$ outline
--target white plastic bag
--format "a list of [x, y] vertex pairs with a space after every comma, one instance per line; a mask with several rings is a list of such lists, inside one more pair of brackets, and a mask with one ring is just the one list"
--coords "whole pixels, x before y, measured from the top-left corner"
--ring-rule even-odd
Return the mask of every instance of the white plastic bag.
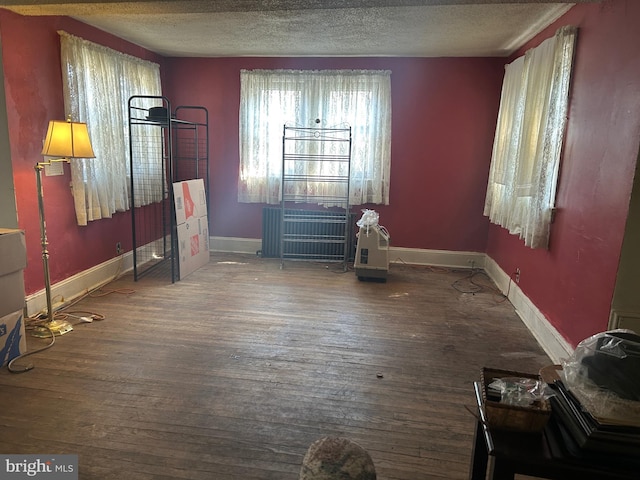
[[370, 227], [378, 225], [379, 219], [379, 214], [374, 210], [366, 209], [362, 209], [363, 215], [357, 222], [357, 226], [361, 228], [366, 227]]
[[619, 329], [599, 333], [581, 341], [571, 356], [562, 362], [561, 377], [564, 383], [574, 394], [585, 408], [600, 421], [640, 426], [640, 390], [638, 386], [640, 379], [640, 338], [631, 330]]

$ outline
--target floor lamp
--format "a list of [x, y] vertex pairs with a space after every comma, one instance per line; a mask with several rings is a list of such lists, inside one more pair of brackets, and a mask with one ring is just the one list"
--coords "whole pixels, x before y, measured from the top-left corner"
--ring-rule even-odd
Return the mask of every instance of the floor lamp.
[[44, 206], [44, 201], [42, 179], [42, 172], [46, 166], [59, 162], [70, 163], [71, 158], [95, 158], [89, 137], [86, 123], [73, 122], [69, 120], [53, 120], [49, 122], [48, 128], [41, 155], [50, 159], [36, 163], [35, 168], [37, 185], [42, 254], [47, 310], [47, 316], [46, 323], [35, 329], [33, 335], [40, 337], [49, 337], [53, 335], [63, 335], [73, 329], [70, 323], [65, 320], [55, 320], [52, 304], [51, 287], [49, 268], [49, 257]]

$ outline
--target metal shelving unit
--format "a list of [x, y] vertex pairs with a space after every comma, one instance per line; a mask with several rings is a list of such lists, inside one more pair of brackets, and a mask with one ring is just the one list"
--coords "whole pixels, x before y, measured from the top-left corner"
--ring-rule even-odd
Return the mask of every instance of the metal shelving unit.
[[209, 165], [208, 112], [204, 107], [190, 106], [179, 106], [173, 112], [169, 100], [162, 96], [145, 96], [137, 95], [130, 97], [128, 104], [129, 147], [130, 157], [130, 187], [133, 253], [133, 270], [135, 281], [169, 262], [172, 283], [179, 278], [177, 247], [177, 229], [174, 209], [173, 182], [203, 178], [206, 191], [209, 192]]
[[[346, 272], [349, 255], [350, 236], [352, 231], [349, 201], [349, 188], [351, 153], [351, 128], [315, 128], [293, 127], [285, 125], [283, 132], [283, 150], [281, 200], [280, 251], [282, 269], [285, 259], [342, 262]], [[301, 204], [313, 204], [322, 206], [323, 210], [299, 208]]]

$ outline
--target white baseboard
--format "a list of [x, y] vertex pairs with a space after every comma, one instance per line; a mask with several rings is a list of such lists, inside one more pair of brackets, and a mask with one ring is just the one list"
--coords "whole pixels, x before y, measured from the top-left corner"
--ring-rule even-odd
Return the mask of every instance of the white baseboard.
[[389, 247], [390, 262], [423, 265], [430, 265], [457, 268], [482, 268], [504, 294], [508, 294], [508, 298], [514, 307], [519, 317], [554, 363], [558, 363], [572, 354], [573, 348], [549, 322], [539, 310], [514, 282], [509, 285], [510, 277], [498, 265], [494, 260], [482, 253], [413, 249], [398, 247]]
[[[535, 305], [526, 296], [515, 282], [510, 282], [510, 276], [502, 270], [495, 261], [483, 253], [417, 249], [400, 247], [389, 247], [389, 263], [419, 265], [429, 265], [453, 268], [482, 268], [504, 294], [508, 294], [508, 299], [513, 305], [518, 315], [554, 363], [560, 363], [562, 359], [569, 357], [573, 351], [572, 347], [548, 321]], [[131, 252], [120, 256], [52, 285], [52, 297], [54, 305], [70, 302], [104, 285], [123, 273], [133, 269]], [[210, 237], [210, 250], [216, 252], [255, 254], [261, 249], [261, 239], [229, 237]], [[28, 316], [46, 309], [46, 299], [44, 289], [26, 298]]]
[[214, 252], [242, 253], [251, 254], [256, 254], [262, 247], [262, 240], [260, 239], [229, 237], [210, 237], [210, 250]]
[[415, 265], [429, 265], [453, 268], [484, 268], [486, 254], [477, 252], [463, 252], [436, 250], [431, 250], [389, 246], [389, 259], [390, 263], [403, 263]]
[[[456, 252], [450, 251], [417, 249], [391, 246], [389, 249], [389, 257], [390, 263], [405, 263], [415, 265], [430, 265], [455, 268], [483, 268], [484, 264], [485, 254], [476, 252]], [[211, 251], [220, 252], [256, 254], [262, 247], [262, 243], [261, 239], [254, 239], [231, 237], [211, 237], [210, 241]]]
[[487, 274], [494, 282], [504, 295], [508, 293], [508, 298], [514, 307], [519, 317], [531, 332], [553, 362], [558, 365], [562, 360], [568, 358], [573, 352], [573, 348], [551, 324], [535, 305], [522, 291], [516, 283], [512, 281], [507, 273], [503, 271], [493, 259], [486, 257], [485, 265], [484, 269]]
[[[67, 304], [92, 291], [104, 285], [125, 272], [133, 268], [132, 253], [128, 252], [70, 277], [51, 286], [52, 302], [55, 308]], [[46, 294], [44, 289], [26, 297], [26, 302], [27, 314], [31, 316], [39, 312], [46, 310]]]
[[[502, 270], [495, 261], [483, 253], [475, 252], [463, 252], [419, 249], [389, 246], [389, 259], [391, 264], [429, 265], [453, 268], [482, 268], [504, 294], [508, 294], [508, 298], [514, 307], [519, 317], [554, 363], [560, 363], [562, 359], [569, 357], [573, 353], [573, 348], [551, 324], [530, 299], [526, 296], [514, 281], [509, 286], [510, 276]], [[249, 239], [226, 237], [212, 237], [210, 245], [213, 251], [255, 254], [261, 248], [261, 239]]]

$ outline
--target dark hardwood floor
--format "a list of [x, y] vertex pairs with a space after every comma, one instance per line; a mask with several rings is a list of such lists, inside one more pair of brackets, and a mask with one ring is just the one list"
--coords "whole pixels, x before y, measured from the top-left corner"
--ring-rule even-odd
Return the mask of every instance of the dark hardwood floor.
[[[495, 292], [487, 277], [477, 273], [470, 282], [469, 272], [392, 264], [387, 283], [359, 282], [352, 270], [344, 274], [339, 265], [289, 261], [281, 271], [279, 260], [227, 254], [212, 254], [211, 263], [173, 285], [163, 271], [134, 282], [129, 273], [66, 310], [103, 314], [106, 319], [77, 325], [72, 333], [57, 338], [54, 347], [21, 360], [36, 367], [19, 375], [0, 369], [0, 453], [78, 454], [80, 479], [265, 479], [296, 480], [305, 451], [314, 440], [326, 435], [345, 435], [370, 451], [380, 480], [467, 479], [475, 420], [466, 408], [475, 405], [472, 384], [485, 366], [535, 373], [551, 361], [518, 318], [509, 302]], [[30, 351], [46, 344], [48, 340], [27, 337]]]

